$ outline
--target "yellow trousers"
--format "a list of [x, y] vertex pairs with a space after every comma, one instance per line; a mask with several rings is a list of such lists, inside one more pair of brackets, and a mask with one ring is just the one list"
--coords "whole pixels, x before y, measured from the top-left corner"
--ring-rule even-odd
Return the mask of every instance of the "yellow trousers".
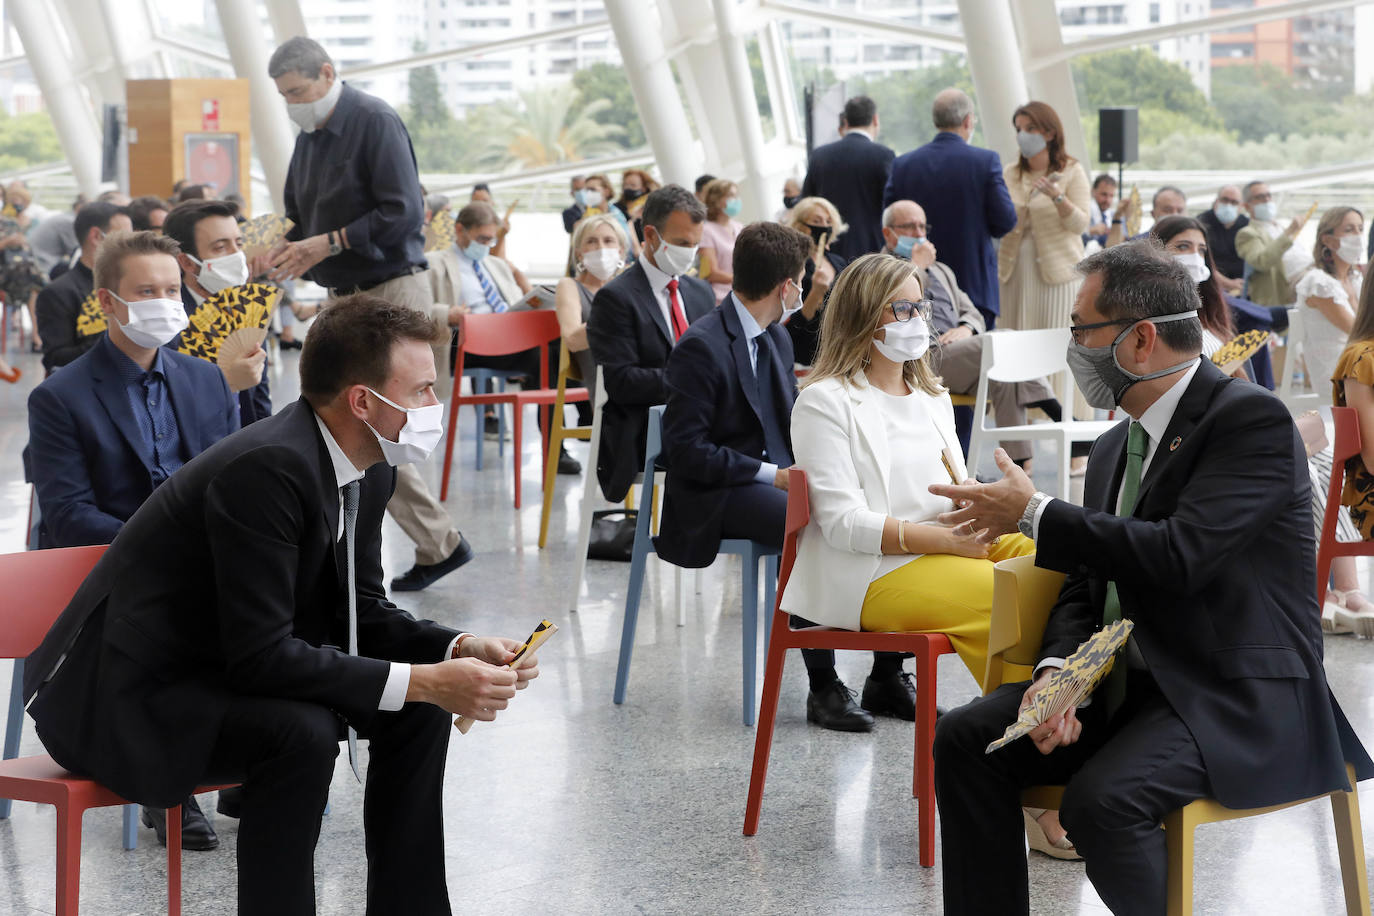
[[1002, 536], [984, 560], [944, 554], [924, 555], [873, 581], [867, 591], [861, 612], [861, 629], [867, 631], [944, 633], [980, 686], [986, 671], [987, 646], [993, 591], [993, 565], [1000, 560], [1035, 553], [1035, 542], [1019, 534]]

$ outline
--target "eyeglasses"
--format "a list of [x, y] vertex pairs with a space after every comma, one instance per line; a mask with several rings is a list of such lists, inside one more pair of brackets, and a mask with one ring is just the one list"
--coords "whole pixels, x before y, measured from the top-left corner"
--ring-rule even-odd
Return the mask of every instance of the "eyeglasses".
[[909, 321], [914, 316], [919, 314], [922, 319], [929, 323], [933, 308], [933, 301], [927, 298], [918, 301], [904, 300], [895, 300], [890, 305], [894, 318], [899, 322]]
[[924, 223], [909, 222], [901, 224], [892, 224], [888, 227], [896, 230], [907, 231], [923, 235], [928, 233], [932, 227], [930, 224]]
[[1070, 330], [1073, 341], [1077, 344], [1083, 345], [1085, 333], [1105, 327], [1134, 324], [1142, 320], [1138, 318], [1125, 318], [1071, 326]]

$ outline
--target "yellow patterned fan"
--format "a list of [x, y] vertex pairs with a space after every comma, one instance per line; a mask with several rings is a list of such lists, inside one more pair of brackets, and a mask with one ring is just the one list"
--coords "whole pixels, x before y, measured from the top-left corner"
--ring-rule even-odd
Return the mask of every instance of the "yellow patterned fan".
[[96, 291], [92, 291], [82, 302], [76, 325], [78, 337], [87, 337], [105, 332], [108, 325], [106, 317], [100, 307]]
[[294, 227], [294, 223], [285, 217], [275, 214], [265, 214], [245, 222], [242, 227], [244, 253], [250, 262], [259, 255], [269, 250]]
[[[547, 619], [543, 619], [539, 625], [535, 628], [521, 647], [517, 650], [513, 659], [505, 666], [514, 668], [522, 658], [537, 651], [552, 635], [558, 631], [558, 627]], [[454, 721], [454, 726], [463, 734], [467, 733], [476, 720], [470, 718], [466, 716], [457, 716]]]
[[1233, 374], [1239, 366], [1266, 345], [1270, 337], [1270, 332], [1262, 330], [1251, 330], [1238, 335], [1218, 349], [1211, 357], [1212, 362], [1219, 367], [1224, 374], [1229, 375]]
[[1139, 234], [1142, 217], [1142, 201], [1138, 185], [1133, 185], [1129, 195], [1130, 211], [1125, 218], [1123, 226], [1126, 238], [1132, 238]]
[[456, 243], [456, 233], [455, 222], [453, 214], [447, 211], [441, 211], [432, 218], [430, 222], [425, 228], [425, 252], [429, 252], [447, 249]]
[[265, 339], [265, 332], [282, 291], [273, 285], [251, 283], [228, 288], [205, 300], [189, 317], [189, 325], [173, 343], [173, 349], [212, 362], [219, 362], [222, 346], [229, 346], [229, 354], [241, 355], [250, 351]]
[[1036, 693], [1030, 704], [1021, 709], [1017, 720], [1007, 728], [1003, 736], [988, 745], [985, 752], [989, 753], [1028, 733], [1036, 727], [1078, 705], [1095, 688], [1111, 669], [1116, 653], [1125, 643], [1134, 625], [1131, 620], [1121, 619], [1100, 630], [1083, 643], [1065, 662], [1064, 667], [1052, 674], [1045, 686]]

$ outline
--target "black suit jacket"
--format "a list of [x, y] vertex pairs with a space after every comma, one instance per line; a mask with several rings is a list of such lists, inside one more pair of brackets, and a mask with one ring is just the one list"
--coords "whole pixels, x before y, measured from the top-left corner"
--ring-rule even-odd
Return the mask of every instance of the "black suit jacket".
[[1355, 764], [1360, 779], [1374, 775], [1374, 767], [1330, 692], [1324, 677], [1305, 448], [1286, 408], [1269, 393], [1249, 383], [1225, 377], [1205, 359], [1180, 402], [1143, 479], [1132, 518], [1113, 514], [1123, 469], [1128, 422], [1120, 424], [1097, 440], [1086, 472], [1084, 508], [1057, 499], [1046, 507], [1038, 531], [1036, 565], [1069, 573], [1045, 631], [1041, 657], [1067, 656], [1100, 625], [1107, 583], [1115, 580], [1124, 616], [1135, 622], [1133, 636], [1160, 690], [1197, 740], [1216, 799], [1230, 808], [1260, 807], [1346, 787], [1345, 760]]
[[340, 504], [331, 461], [310, 406], [303, 400], [217, 444], [174, 474], [131, 518], [26, 665], [24, 691], [40, 737], [61, 765], [90, 776], [132, 801], [161, 806], [176, 804], [202, 779], [227, 706], [239, 694], [328, 706], [361, 729], [375, 716], [391, 661], [437, 662], [458, 631], [413, 618], [390, 603], [383, 588], [380, 549], [382, 516], [394, 486], [395, 470], [382, 463], [369, 468], [361, 486], [356, 548], [359, 657], [331, 647], [346, 646], [347, 606], [343, 549], [337, 538]]
[[[272, 409], [269, 380], [265, 363], [262, 380], [254, 387], [240, 391], [237, 396], [240, 409], [240, 424], [245, 427], [272, 414]], [[186, 285], [182, 285], [183, 306], [189, 317], [196, 310], [197, 306], [194, 296]]]
[[77, 329], [83, 303], [94, 290], [93, 272], [83, 263], [79, 261], [39, 292], [35, 304], [37, 329], [43, 344], [43, 366], [48, 373], [68, 364], [86, 352], [103, 336], [103, 331], [81, 337]]
[[837, 141], [819, 147], [812, 151], [802, 189], [802, 197], [819, 196], [834, 204], [849, 229], [831, 242], [831, 248], [849, 260], [880, 250], [883, 246], [881, 227], [883, 193], [895, 156], [895, 151], [853, 130]]
[[[717, 554], [729, 488], [752, 483], [764, 459], [765, 437], [754, 371], [750, 364], [749, 346], [731, 293], [716, 310], [692, 326], [669, 356], [666, 372], [668, 395], [663, 421], [663, 450], [661, 462], [668, 470], [661, 533], [655, 541], [658, 554], [673, 564], [690, 568], [710, 565]], [[797, 389], [790, 338], [776, 322], [764, 330], [775, 353], [769, 377], [774, 399], [775, 422], [790, 446], [790, 416]], [[768, 461], [785, 467], [791, 462], [769, 455]]]
[[[613, 503], [623, 500], [644, 460], [648, 407], [665, 403], [668, 397], [663, 373], [673, 346], [672, 332], [655, 298], [643, 266], [637, 263], [595, 293], [587, 328], [589, 344], [595, 363], [602, 367], [608, 398], [604, 406], [597, 473], [604, 496]], [[715, 295], [709, 284], [697, 278], [680, 276], [679, 294], [689, 324], [710, 313], [715, 307]]]

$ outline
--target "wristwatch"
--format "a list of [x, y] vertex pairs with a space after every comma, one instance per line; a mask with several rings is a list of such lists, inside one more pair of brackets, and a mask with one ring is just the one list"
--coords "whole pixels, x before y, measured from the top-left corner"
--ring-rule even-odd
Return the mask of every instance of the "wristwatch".
[[1037, 491], [1030, 498], [1018, 523], [1018, 529], [1026, 538], [1034, 538], [1034, 522], [1037, 510], [1041, 503], [1049, 497], [1046, 493]]
[[1053, 203], [1057, 204], [1063, 201], [1065, 196], [1062, 192], [1060, 194], [1052, 199]]
[[327, 235], [329, 247], [329, 256], [335, 256], [339, 254], [343, 251], [343, 246], [339, 243], [336, 231], [330, 231]]

